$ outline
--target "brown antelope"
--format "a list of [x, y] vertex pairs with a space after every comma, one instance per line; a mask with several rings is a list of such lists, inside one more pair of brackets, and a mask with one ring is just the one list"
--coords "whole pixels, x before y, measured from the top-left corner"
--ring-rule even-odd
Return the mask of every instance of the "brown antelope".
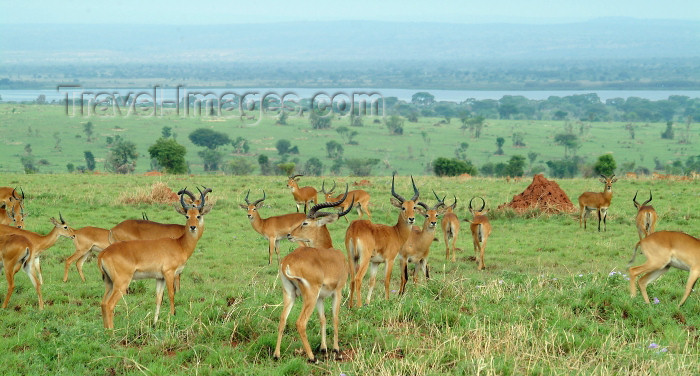
[[321, 212], [321, 209], [339, 206], [343, 201], [347, 199], [348, 193], [346, 186], [346, 193], [337, 201], [317, 204], [310, 209], [305, 218], [297, 227], [293, 228], [287, 236], [288, 240], [311, 247], [320, 249], [333, 248], [332, 239], [326, 225], [331, 223], [344, 216], [352, 210], [352, 200], [350, 206], [344, 211], [335, 213]]
[[312, 202], [315, 204], [318, 203], [317, 196], [317, 190], [310, 186], [300, 187], [298, 185], [299, 177], [304, 176], [300, 174], [299, 174], [288, 177], [287, 187], [291, 189], [295, 202], [296, 202], [297, 212], [299, 212], [299, 208], [302, 204], [304, 207], [304, 212], [306, 213], [309, 203]]
[[583, 223], [584, 230], [586, 227], [586, 218], [590, 211], [596, 210], [598, 215], [598, 231], [600, 232], [601, 215], [606, 232], [606, 227], [607, 211], [611, 203], [613, 194], [611, 185], [619, 179], [613, 179], [615, 175], [610, 176], [609, 178], [601, 174], [602, 179], [599, 180], [605, 185], [603, 192], [585, 192], [580, 195], [578, 199], [580, 208], [579, 224]]
[[123, 241], [112, 244], [98, 255], [97, 263], [105, 284], [105, 292], [101, 305], [104, 328], [110, 329], [114, 328], [114, 309], [118, 301], [125, 293], [132, 279], [156, 279], [156, 310], [154, 316], [154, 324], [157, 322], [163, 297], [164, 288], [167, 287], [170, 304], [170, 314], [175, 315], [174, 297], [175, 289], [174, 281], [176, 275], [180, 275], [204, 231], [204, 216], [211, 210], [211, 206], [205, 206], [205, 196], [209, 189], [200, 193], [201, 204], [197, 206], [186, 204], [183, 196], [188, 195], [194, 202], [194, 195], [185, 189], [178, 192], [180, 199], [180, 206], [176, 207], [176, 211], [186, 217], [186, 232], [176, 239], [165, 237], [158, 239]]
[[60, 223], [54, 218], [49, 219], [55, 227], [46, 235], [40, 235], [33, 232], [4, 225], [0, 225], [0, 236], [5, 235], [14, 234], [24, 236], [31, 243], [33, 248], [32, 265], [38, 278], [39, 284], [43, 284], [43, 279], [40, 266], [40, 254], [54, 245], [61, 236], [73, 239], [75, 236], [73, 229], [68, 226], [60, 213], [59, 212]]
[[1, 258], [0, 269], [5, 269], [5, 274], [8, 284], [8, 290], [2, 305], [2, 309], [7, 308], [10, 298], [13, 294], [15, 285], [14, 278], [20, 268], [26, 272], [32, 284], [35, 288], [38, 296], [38, 300], [39, 310], [43, 310], [43, 300], [41, 292], [41, 284], [37, 278], [36, 271], [33, 267], [33, 245], [26, 237], [16, 234], [9, 234], [7, 235], [0, 235], [0, 252]]
[[18, 196], [17, 193], [16, 188], [6, 187], [0, 187], [0, 208], [5, 208], [5, 209], [19, 205], [22, 212], [24, 209], [24, 200], [25, 196], [23, 191], [20, 187], [21, 196]]
[[67, 282], [70, 265], [74, 262], [76, 262], [76, 267], [82, 281], [85, 282], [85, 278], [82, 269], [84, 263], [87, 259], [91, 251], [98, 253], [105, 249], [110, 245], [109, 238], [110, 231], [105, 229], [90, 226], [74, 230], [75, 237], [73, 241], [75, 247], [75, 251], [65, 262], [63, 282]]
[[650, 303], [646, 288], [648, 284], [655, 280], [673, 267], [689, 271], [689, 277], [686, 284], [685, 292], [678, 306], [682, 306], [690, 294], [695, 283], [700, 274], [700, 239], [681, 232], [659, 231], [651, 234], [639, 241], [635, 246], [632, 258], [629, 264], [631, 266], [640, 247], [647, 259], [645, 263], [639, 266], [629, 268], [631, 298], [636, 296], [636, 279], [641, 276], [638, 282], [639, 288], [646, 303]]
[[[353, 190], [348, 192], [347, 191], [348, 199], [337, 205], [340, 211], [344, 211], [351, 206], [350, 202], [353, 202], [356, 207], [360, 219], [362, 219], [363, 213], [367, 213], [368, 218], [371, 222], [371, 213], [369, 210], [369, 204], [370, 196], [365, 190]], [[335, 181], [333, 182], [333, 186], [327, 193], [325, 190], [325, 180], [323, 183], [321, 192], [324, 194], [326, 203], [327, 202], [339, 201], [343, 194], [334, 197], [333, 192], [336, 186]], [[345, 218], [347, 222], [347, 217], [345, 217]]]
[[369, 287], [366, 304], [370, 303], [372, 293], [376, 280], [376, 275], [379, 264], [386, 263], [385, 282], [385, 298], [389, 300], [390, 284], [390, 279], [395, 259], [401, 247], [409, 236], [411, 231], [411, 227], [415, 221], [416, 201], [419, 197], [419, 192], [411, 176], [414, 195], [409, 201], [396, 193], [394, 187], [394, 176], [392, 176], [391, 203], [400, 210], [397, 222], [394, 226], [375, 224], [368, 220], [356, 220], [351, 223], [346, 232], [345, 243], [348, 254], [351, 280], [349, 306], [354, 304], [358, 307], [362, 307], [361, 288], [362, 280], [369, 267], [370, 273]]
[[633, 201], [635, 207], [638, 211], [636, 217], [636, 225], [640, 239], [640, 240], [649, 235], [655, 231], [655, 226], [658, 219], [658, 215], [652, 205], [646, 206], [652, 199], [652, 194], [650, 189], [650, 195], [649, 199], [640, 205], [636, 200], [637, 192], [635, 194]]
[[412, 226], [411, 232], [408, 238], [400, 249], [399, 253], [401, 277], [401, 283], [399, 293], [403, 295], [408, 278], [408, 264], [412, 263], [416, 264], [414, 269], [413, 276], [414, 283], [417, 283], [418, 277], [418, 268], [428, 281], [429, 277], [429, 268], [427, 262], [431, 244], [435, 240], [435, 231], [437, 224], [438, 217], [444, 213], [444, 202], [438, 200], [438, 203], [430, 209], [427, 204], [418, 201], [416, 210], [426, 217], [422, 228], [416, 226]]
[[286, 325], [286, 321], [297, 296], [301, 296], [303, 305], [296, 323], [296, 327], [302, 341], [303, 348], [310, 362], [317, 362], [309, 344], [306, 332], [307, 323], [316, 306], [319, 315], [321, 334], [321, 343], [320, 348], [323, 353], [327, 352], [326, 335], [326, 321], [323, 303], [326, 297], [332, 297], [333, 326], [334, 330], [333, 341], [333, 352], [339, 354], [338, 336], [339, 314], [342, 297], [342, 290], [347, 281], [348, 273], [348, 266], [344, 255], [341, 251], [331, 248], [322, 249], [307, 247], [300, 247], [290, 253], [281, 260], [279, 273], [283, 289], [283, 307], [278, 328], [277, 342], [274, 353], [274, 358], [279, 360], [282, 336]]
[[8, 209], [6, 208], [0, 208], [0, 224], [13, 226], [22, 229], [24, 226], [24, 213], [19, 205], [15, 205]]
[[269, 253], [269, 264], [271, 264], [273, 252], [279, 256], [279, 244], [282, 239], [286, 238], [292, 229], [300, 225], [306, 218], [306, 214], [300, 213], [293, 213], [269, 217], [264, 219], [260, 217], [258, 210], [261, 206], [266, 197], [264, 190], [263, 193], [263, 198], [250, 203], [248, 199], [250, 191], [249, 190], [245, 198], [246, 205], [240, 204], [241, 208], [247, 211], [248, 218], [254, 230], [265, 237], [269, 243], [268, 249]]
[[[449, 206], [446, 206], [444, 215], [441, 222], [446, 249], [446, 260], [450, 260], [450, 254], [452, 255], [451, 259], [454, 263], [456, 260], [456, 251], [462, 249], [456, 248], [456, 244], [460, 228], [460, 221], [454, 211], [457, 205], [457, 200], [455, 195], [454, 197], [454, 203]], [[444, 196], [441, 200], [433, 190], [436, 199], [444, 204]]]
[[483, 203], [481, 209], [474, 209], [472, 206], [472, 202], [475, 197], [473, 197], [469, 203], [469, 212], [473, 214], [473, 219], [470, 221], [466, 218], [465, 221], [470, 222], [470, 228], [472, 234], [474, 249], [476, 255], [478, 266], [478, 270], [482, 270], [485, 268], [484, 257], [487, 240], [491, 232], [491, 225], [486, 215], [487, 211], [484, 210], [485, 206], [485, 199], [480, 198]]

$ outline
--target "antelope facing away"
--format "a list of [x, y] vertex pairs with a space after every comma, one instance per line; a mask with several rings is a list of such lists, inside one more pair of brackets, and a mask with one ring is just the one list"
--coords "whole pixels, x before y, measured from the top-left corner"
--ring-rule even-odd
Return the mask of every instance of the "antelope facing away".
[[258, 210], [261, 206], [266, 197], [264, 190], [263, 193], [263, 198], [257, 200], [252, 203], [248, 200], [250, 191], [248, 189], [245, 199], [246, 205], [240, 204], [241, 208], [247, 211], [247, 215], [254, 230], [265, 237], [269, 243], [268, 249], [269, 253], [269, 264], [271, 264], [273, 252], [279, 256], [279, 244], [282, 239], [286, 238], [292, 229], [298, 226], [306, 219], [306, 214], [300, 213], [293, 213], [269, 217], [265, 219], [261, 218]]
[[633, 263], [639, 247], [647, 258], [645, 263], [639, 266], [629, 268], [631, 298], [636, 296], [636, 278], [640, 277], [638, 282], [639, 288], [646, 303], [650, 303], [646, 288], [648, 284], [652, 282], [673, 267], [689, 271], [689, 275], [686, 285], [685, 292], [678, 306], [682, 306], [690, 294], [694, 285], [700, 274], [700, 239], [681, 232], [665, 231], [659, 231], [646, 236], [635, 245], [634, 252], [629, 264]]
[[347, 198], [347, 187], [346, 192], [340, 201], [318, 204], [311, 208], [302, 224], [292, 230], [288, 236], [291, 241], [306, 243], [311, 247], [299, 247], [281, 260], [280, 273], [283, 290], [283, 308], [280, 318], [277, 342], [274, 354], [276, 360], [280, 355], [281, 340], [286, 325], [286, 321], [297, 296], [302, 295], [303, 306], [296, 325], [305, 351], [310, 362], [317, 362], [310, 347], [306, 333], [306, 326], [315, 306], [317, 308], [321, 325], [321, 353], [327, 352], [326, 337], [326, 322], [323, 302], [326, 297], [333, 296], [333, 324], [334, 328], [333, 349], [338, 355], [338, 320], [343, 287], [346, 283], [348, 274], [347, 260], [342, 252], [332, 247], [332, 242], [326, 225], [335, 221], [349, 212], [353, 205], [341, 213], [331, 213], [318, 211], [324, 208], [334, 207]]
[[[457, 200], [455, 195], [454, 197], [454, 202], [450, 206], [446, 206], [444, 214], [441, 222], [446, 250], [446, 260], [450, 260], [450, 253], [452, 262], [456, 261], [456, 251], [461, 249], [456, 248], [456, 244], [460, 228], [460, 221], [454, 211], [457, 205]], [[436, 199], [444, 204], [444, 196], [441, 200], [433, 190]]]
[[470, 228], [472, 234], [473, 242], [478, 264], [478, 270], [482, 270], [485, 268], [484, 257], [487, 240], [491, 232], [491, 225], [486, 215], [487, 211], [484, 210], [485, 206], [485, 199], [480, 198], [483, 203], [481, 209], [474, 209], [472, 206], [472, 202], [474, 198], [472, 198], [469, 203], [469, 210], [473, 215], [473, 219], [470, 221], [466, 218], [465, 221], [470, 222]]
[[579, 224], [583, 223], [584, 230], [586, 227], [586, 218], [590, 211], [596, 210], [598, 215], [598, 231], [600, 232], [601, 215], [606, 232], [606, 226], [607, 211], [611, 203], [613, 194], [612, 189], [612, 184], [618, 180], [612, 174], [609, 178], [601, 174], [602, 179], [599, 180], [605, 185], [603, 192], [585, 192], [578, 197], [580, 209]]
[[400, 209], [397, 223], [393, 226], [375, 224], [368, 220], [356, 220], [351, 223], [346, 232], [345, 243], [348, 254], [351, 280], [349, 306], [362, 307], [361, 288], [362, 280], [369, 267], [370, 271], [369, 289], [367, 297], [367, 304], [370, 303], [372, 293], [376, 280], [376, 275], [379, 264], [386, 263], [385, 282], [385, 298], [389, 300], [390, 280], [394, 262], [398, 252], [410, 235], [412, 226], [415, 221], [416, 201], [419, 197], [419, 192], [411, 176], [414, 195], [409, 201], [396, 193], [394, 187], [394, 176], [392, 176], [391, 204]]
[[[340, 211], [344, 211], [349, 207], [354, 205], [357, 209], [359, 219], [362, 219], [363, 213], [367, 213], [369, 220], [371, 220], [371, 213], [369, 209], [370, 194], [363, 190], [354, 190], [347, 192], [348, 199], [337, 205]], [[333, 192], [336, 186], [335, 181], [333, 182], [333, 186], [327, 193], [325, 190], [325, 180], [322, 184], [322, 188], [321, 192], [324, 194], [326, 203], [327, 202], [339, 201], [343, 194], [334, 197]], [[353, 201], [353, 205], [349, 203]], [[345, 218], [347, 222], [347, 217], [345, 217]]]
[[297, 208], [297, 212], [299, 212], [299, 208], [302, 204], [304, 207], [305, 214], [309, 205], [312, 201], [314, 204], [318, 203], [317, 194], [316, 189], [310, 186], [300, 187], [298, 186], [299, 177], [304, 176], [299, 174], [288, 177], [287, 187], [291, 189]]
[[296, 227], [292, 229], [287, 236], [288, 240], [311, 247], [322, 249], [325, 248], [333, 248], [332, 239], [326, 225], [333, 222], [349, 213], [352, 209], [353, 201], [344, 211], [333, 213], [319, 211], [325, 208], [329, 208], [339, 206], [343, 201], [347, 199], [348, 193], [346, 186], [346, 192], [338, 201], [322, 203], [313, 206], [308, 212], [304, 221]]
[[20, 268], [25, 271], [29, 278], [37, 293], [39, 309], [43, 310], [43, 300], [41, 290], [41, 285], [36, 274], [36, 270], [32, 268], [34, 252], [32, 243], [24, 236], [17, 234], [9, 234], [5, 235], [0, 235], [0, 270], [4, 268], [4, 272], [8, 283], [8, 290], [2, 305], [3, 309], [7, 307], [15, 288], [14, 277]]
[[413, 273], [414, 284], [418, 282], [418, 268], [428, 281], [429, 277], [429, 268], [427, 262], [431, 244], [435, 240], [435, 230], [437, 226], [438, 217], [444, 213], [444, 202], [438, 201], [437, 205], [430, 207], [422, 202], [418, 202], [416, 210], [420, 213], [425, 216], [423, 227], [413, 226], [410, 235], [399, 251], [401, 278], [401, 283], [399, 293], [403, 295], [408, 278], [408, 264], [412, 263], [416, 264]]
[[658, 216], [653, 206], [647, 204], [652, 201], [652, 194], [650, 189], [649, 199], [640, 205], [636, 200], [637, 194], [636, 192], [633, 200], [634, 206], [638, 211], [636, 217], [636, 225], [640, 239], [640, 240], [654, 232]]
[[174, 283], [175, 277], [182, 272], [186, 263], [192, 254], [204, 230], [204, 217], [210, 210], [212, 206], [205, 206], [205, 196], [209, 189], [204, 192], [200, 192], [200, 202], [198, 206], [186, 204], [183, 196], [188, 195], [194, 202], [194, 195], [185, 189], [178, 192], [180, 196], [180, 206], [175, 209], [186, 218], [186, 231], [179, 238], [175, 239], [165, 237], [158, 239], [123, 241], [112, 244], [98, 255], [97, 264], [105, 284], [105, 292], [101, 305], [103, 322], [105, 329], [112, 329], [114, 325], [114, 309], [117, 303], [125, 293], [132, 279], [156, 279], [156, 310], [154, 316], [154, 324], [157, 322], [163, 297], [164, 288], [167, 287], [170, 304], [170, 314], [175, 315], [174, 297], [175, 289]]

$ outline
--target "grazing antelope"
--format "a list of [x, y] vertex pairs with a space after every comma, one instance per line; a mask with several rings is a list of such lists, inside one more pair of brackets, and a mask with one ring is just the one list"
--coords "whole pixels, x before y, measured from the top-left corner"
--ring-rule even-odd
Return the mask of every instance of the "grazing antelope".
[[353, 201], [344, 211], [335, 213], [321, 212], [321, 209], [339, 206], [343, 201], [347, 199], [348, 193], [346, 185], [346, 193], [337, 201], [317, 204], [310, 209], [305, 218], [297, 227], [293, 228], [287, 236], [288, 240], [311, 247], [322, 249], [329, 248], [333, 248], [332, 239], [326, 225], [331, 223], [344, 216], [352, 210]]
[[82, 281], [85, 282], [85, 278], [82, 269], [84, 263], [92, 251], [99, 253], [110, 245], [109, 236], [110, 231], [105, 229], [90, 226], [74, 230], [75, 237], [73, 241], [75, 247], [75, 251], [65, 262], [63, 282], [67, 282], [70, 265], [74, 262], [76, 262], [76, 267]]
[[7, 308], [10, 298], [13, 294], [15, 285], [14, 278], [20, 268], [25, 271], [36, 290], [38, 297], [39, 310], [43, 310], [43, 300], [41, 292], [41, 284], [37, 278], [36, 271], [32, 266], [34, 253], [32, 244], [26, 237], [16, 234], [0, 235], [0, 252], [1, 258], [0, 269], [6, 269], [4, 271], [8, 284], [8, 290], [2, 305], [2, 309]]
[[658, 219], [658, 215], [652, 205], [646, 206], [652, 199], [652, 194], [650, 189], [650, 195], [649, 199], [640, 205], [636, 200], [637, 192], [635, 194], [633, 201], [635, 207], [638, 211], [636, 217], [636, 225], [640, 239], [640, 240], [649, 235], [655, 231], [655, 226]]
[[333, 341], [333, 352], [339, 354], [338, 336], [339, 314], [342, 296], [342, 290], [347, 281], [348, 273], [348, 266], [345, 257], [341, 251], [331, 248], [322, 249], [307, 247], [300, 247], [290, 253], [281, 260], [279, 273], [283, 289], [283, 307], [278, 328], [278, 335], [274, 355], [274, 359], [279, 359], [282, 335], [286, 326], [286, 321], [297, 296], [301, 296], [303, 305], [295, 326], [301, 338], [303, 347], [309, 361], [316, 363], [316, 359], [309, 344], [306, 332], [307, 323], [316, 306], [319, 315], [321, 334], [321, 352], [327, 352], [326, 335], [326, 323], [324, 303], [325, 298], [332, 297], [333, 326], [334, 330]]
[[164, 288], [167, 287], [170, 304], [170, 314], [175, 315], [174, 297], [175, 289], [174, 281], [176, 276], [182, 272], [204, 231], [204, 216], [211, 210], [211, 206], [205, 206], [205, 196], [209, 189], [204, 192], [200, 192], [200, 206], [186, 204], [183, 196], [187, 194], [194, 202], [194, 195], [185, 189], [178, 192], [180, 199], [180, 206], [175, 207], [177, 212], [185, 216], [186, 220], [186, 231], [177, 239], [165, 237], [158, 239], [122, 241], [110, 245], [98, 255], [97, 263], [105, 284], [105, 292], [101, 305], [104, 328], [110, 329], [114, 328], [114, 309], [118, 301], [125, 293], [132, 279], [156, 279], [156, 310], [154, 316], [154, 324], [157, 322], [163, 297]]
[[[454, 211], [457, 205], [457, 200], [455, 195], [454, 197], [454, 203], [449, 206], [446, 206], [444, 214], [441, 223], [446, 249], [446, 260], [450, 260], [450, 254], [452, 255], [451, 259], [454, 263], [456, 260], [456, 251], [461, 249], [456, 248], [456, 244], [460, 228], [460, 221]], [[444, 196], [441, 200], [433, 190], [436, 199], [444, 204]]]
[[13, 226], [22, 229], [24, 226], [24, 214], [23, 210], [18, 206], [20, 205], [15, 205], [8, 209], [4, 208], [0, 208], [0, 224]]
[[302, 204], [304, 207], [304, 213], [306, 213], [309, 203], [312, 202], [315, 204], [318, 203], [317, 196], [317, 190], [310, 186], [300, 187], [298, 185], [299, 177], [304, 176], [300, 174], [299, 174], [288, 177], [287, 187], [291, 189], [295, 202], [296, 202], [297, 212], [299, 212], [299, 208]]
[[[370, 194], [363, 190], [354, 190], [347, 192], [349, 199], [344, 201], [340, 204], [337, 205], [340, 211], [344, 211], [349, 207], [354, 205], [349, 202], [353, 202], [356, 207], [360, 219], [362, 219], [363, 213], [366, 212], [369, 219], [371, 222], [371, 213], [369, 210], [369, 206]], [[335, 181], [333, 182], [333, 186], [327, 193], [325, 190], [325, 180], [322, 184], [322, 188], [321, 192], [324, 194], [326, 202], [338, 201], [343, 196], [342, 194], [334, 197], [333, 192], [336, 186]], [[345, 218], [347, 222], [347, 217], [345, 217]]]
[[484, 210], [485, 206], [485, 200], [479, 197], [483, 203], [481, 209], [474, 209], [472, 206], [472, 202], [475, 197], [473, 197], [469, 203], [469, 212], [473, 214], [473, 219], [470, 221], [466, 218], [465, 221], [470, 222], [470, 228], [472, 234], [474, 249], [477, 258], [478, 266], [478, 270], [482, 270], [485, 268], [484, 257], [487, 240], [491, 232], [491, 225], [486, 215], [487, 211]]
[[655, 280], [673, 267], [689, 271], [685, 292], [680, 302], [679, 307], [684, 304], [690, 294], [695, 283], [700, 274], [700, 239], [681, 232], [661, 231], [655, 232], [640, 240], [635, 246], [632, 258], [629, 264], [631, 266], [640, 247], [647, 259], [645, 263], [639, 266], [629, 268], [631, 298], [636, 296], [636, 279], [641, 275], [638, 284], [645, 302], [650, 303], [646, 288], [648, 284]]
[[68, 226], [59, 212], [60, 223], [54, 218], [49, 218], [54, 227], [48, 234], [42, 235], [26, 230], [12, 227], [5, 225], [0, 225], [0, 236], [5, 235], [14, 234], [24, 236], [33, 246], [32, 266], [38, 278], [39, 284], [43, 284], [43, 279], [40, 266], [40, 254], [54, 245], [61, 236], [73, 239], [75, 236], [73, 229]]
[[269, 264], [271, 264], [273, 252], [279, 256], [279, 244], [282, 239], [286, 238], [292, 229], [300, 225], [306, 218], [306, 214], [300, 213], [293, 213], [269, 217], [264, 219], [260, 217], [258, 210], [266, 198], [265, 192], [263, 190], [263, 198], [251, 203], [248, 199], [250, 191], [248, 190], [245, 199], [246, 205], [240, 204], [241, 208], [247, 211], [248, 218], [254, 230], [265, 237], [269, 243], [268, 251], [269, 251]]
[[385, 298], [389, 300], [390, 279], [395, 259], [401, 247], [409, 236], [411, 231], [411, 227], [415, 221], [416, 201], [419, 197], [419, 192], [411, 176], [414, 195], [409, 201], [396, 193], [394, 187], [394, 176], [392, 176], [391, 203], [400, 210], [397, 222], [394, 226], [375, 224], [368, 220], [356, 220], [351, 223], [346, 232], [345, 243], [348, 254], [351, 280], [349, 306], [362, 307], [361, 288], [362, 280], [369, 267], [370, 273], [369, 287], [366, 304], [370, 303], [372, 293], [376, 280], [376, 275], [379, 264], [386, 263], [385, 282]]
[[590, 211], [596, 210], [598, 215], [598, 231], [600, 232], [601, 215], [606, 230], [607, 209], [610, 206], [613, 194], [611, 185], [619, 179], [613, 179], [615, 175], [610, 176], [609, 178], [601, 174], [602, 179], [599, 180], [605, 185], [603, 192], [585, 192], [580, 195], [578, 199], [580, 208], [579, 224], [583, 223], [584, 230], [586, 227], [586, 218]]
[[435, 241], [435, 231], [437, 224], [438, 217], [444, 213], [444, 202], [440, 201], [431, 208], [426, 204], [422, 202], [417, 202], [418, 207], [416, 209], [420, 213], [426, 217], [422, 228], [416, 226], [412, 226], [411, 232], [408, 238], [400, 249], [399, 253], [401, 277], [401, 283], [399, 293], [403, 295], [408, 278], [408, 263], [415, 263], [416, 265], [414, 269], [413, 276], [414, 283], [417, 283], [418, 277], [418, 269], [420, 268], [422, 273], [428, 281], [429, 277], [429, 268], [427, 262], [428, 256], [432, 242]]

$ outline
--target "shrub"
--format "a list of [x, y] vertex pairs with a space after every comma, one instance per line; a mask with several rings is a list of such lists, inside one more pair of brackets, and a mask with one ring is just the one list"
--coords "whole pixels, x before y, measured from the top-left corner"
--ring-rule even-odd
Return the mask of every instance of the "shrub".
[[451, 159], [442, 157], [436, 159], [432, 162], [433, 168], [434, 173], [438, 176], [455, 176], [467, 173], [471, 175], [476, 175], [477, 171], [476, 167], [469, 161], [460, 160], [455, 158]]
[[606, 154], [601, 156], [600, 156], [594, 166], [594, 170], [596, 174], [600, 174], [608, 176], [614, 174], [616, 167], [616, 162], [611, 154]]
[[237, 157], [226, 163], [224, 167], [224, 171], [229, 174], [236, 175], [248, 175], [252, 173], [256, 166], [245, 157]]

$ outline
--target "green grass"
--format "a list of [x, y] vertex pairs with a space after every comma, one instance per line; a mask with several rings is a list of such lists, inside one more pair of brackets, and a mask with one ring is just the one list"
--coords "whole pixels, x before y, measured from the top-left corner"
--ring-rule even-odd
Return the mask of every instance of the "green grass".
[[[257, 155], [266, 154], [274, 162], [279, 159], [275, 145], [278, 140], [287, 139], [300, 150], [299, 165], [303, 165], [309, 158], [317, 157], [323, 161], [326, 175], [333, 163], [327, 159], [326, 143], [332, 140], [344, 143], [335, 128], [349, 125], [349, 118], [334, 118], [331, 130], [312, 130], [307, 118], [290, 116], [287, 127], [275, 125], [272, 116], [264, 117], [258, 126], [248, 126], [236, 118], [187, 117], [166, 112], [165, 116], [71, 117], [64, 115], [64, 107], [56, 105], [1, 104], [0, 109], [0, 132], [4, 134], [0, 157], [0, 172], [23, 172], [20, 160], [26, 144], [31, 144], [36, 161], [46, 159], [51, 165], [39, 166], [39, 172], [66, 173], [66, 164], [85, 165], [83, 151], [91, 151], [96, 158], [98, 170], [104, 171], [104, 159], [108, 152], [106, 137], [118, 135], [135, 143], [141, 157], [137, 160], [136, 172], [142, 173], [151, 169], [147, 149], [159, 137], [164, 126], [172, 127], [178, 139], [188, 150], [186, 158], [193, 173], [203, 173], [202, 159], [196, 153], [202, 149], [189, 142], [188, 135], [199, 127], [208, 127], [226, 133], [232, 138], [243, 137], [249, 140], [251, 148], [247, 158], [257, 167]], [[428, 170], [431, 161], [438, 157], [452, 157], [461, 142], [469, 142], [468, 157], [478, 166], [491, 162], [507, 162], [512, 155], [526, 156], [531, 152], [540, 153], [533, 167], [545, 170], [544, 162], [563, 158], [564, 148], [554, 143], [554, 135], [565, 131], [564, 121], [488, 120], [480, 139], [474, 139], [460, 130], [461, 124], [458, 119], [452, 119], [451, 124], [439, 124], [439, 118], [420, 118], [418, 123], [404, 123], [404, 136], [391, 136], [384, 125], [372, 122], [382, 118], [368, 117], [364, 121], [364, 127], [351, 128], [359, 133], [355, 139], [359, 145], [343, 145], [345, 158], [373, 157], [382, 160], [373, 170], [374, 175], [389, 175], [395, 170], [403, 174], [423, 175], [433, 172]], [[618, 163], [632, 162], [651, 170], [655, 167], [654, 157], [666, 164], [678, 159], [685, 161], [689, 155], [697, 155], [695, 144], [700, 138], [700, 127], [691, 128], [691, 145], [679, 144], [677, 140], [661, 140], [660, 135], [667, 126], [661, 123], [637, 123], [636, 140], [631, 140], [624, 123], [583, 123], [573, 122], [572, 127], [575, 134], [584, 126], [582, 147], [576, 152], [592, 165], [600, 155], [611, 152]], [[83, 125], [89, 121], [93, 122], [96, 141], [86, 143]], [[527, 146], [522, 148], [512, 147], [511, 135], [515, 132], [522, 132]], [[505, 137], [504, 156], [494, 155], [497, 137]], [[222, 147], [227, 161], [234, 157], [231, 146]], [[62, 150], [56, 150], [55, 132], [60, 137]], [[685, 126], [677, 125], [676, 135], [684, 131]], [[350, 174], [345, 168], [341, 174]]]
[[[430, 254], [431, 280], [416, 285], [409, 281], [404, 297], [392, 292], [390, 300], [382, 300], [381, 276], [371, 304], [358, 309], [341, 308], [340, 345], [347, 360], [307, 364], [294, 326], [301, 302], [294, 306], [282, 344], [282, 360], [272, 360], [282, 299], [276, 267], [267, 265], [267, 242], [253, 230], [239, 205], [250, 188], [252, 197], [259, 197], [263, 188], [269, 196], [260, 214], [265, 217], [295, 210], [283, 177], [167, 176], [163, 177], [1, 174], [2, 185], [22, 185], [27, 195], [28, 229], [43, 233], [50, 229], [49, 217], [62, 213], [68, 223], [75, 228], [91, 225], [108, 228], [127, 218], [139, 218], [144, 210], [153, 221], [185, 223], [169, 205], [123, 205], [118, 197], [162, 181], [175, 190], [199, 184], [214, 188], [215, 207], [205, 219], [206, 230], [183, 274], [181, 291], [176, 295], [176, 316], [170, 316], [166, 305], [156, 326], [151, 325], [155, 299], [155, 284], [149, 280], [132, 282], [132, 292], [117, 305], [114, 331], [103, 330], [99, 307], [104, 288], [93, 258], [85, 264], [86, 282], [81, 282], [73, 266], [67, 283], [62, 282], [64, 260], [74, 251], [72, 242], [64, 237], [42, 255], [46, 309], [38, 312], [35, 292], [24, 272], [17, 275], [17, 286], [8, 309], [0, 311], [0, 356], [4, 374], [139, 374], [268, 375], [345, 374], [349, 375], [444, 374], [691, 374], [697, 372], [700, 332], [700, 296], [695, 291], [682, 308], [677, 308], [688, 273], [674, 269], [649, 286], [649, 294], [661, 303], [646, 305], [640, 296], [631, 300], [625, 273], [637, 236], [631, 199], [635, 191], [651, 188], [660, 220], [656, 230], [682, 230], [698, 236], [700, 183], [622, 179], [615, 184], [607, 232], [579, 229], [575, 215], [539, 215], [529, 219], [492, 211], [493, 231], [486, 250], [486, 271], [477, 272], [467, 228], [462, 226], [457, 263], [445, 262], [441, 233]], [[466, 218], [465, 203], [474, 195], [483, 196], [491, 209], [520, 193], [530, 182], [509, 183], [492, 179], [466, 180], [417, 176], [415, 181], [424, 198], [432, 203], [431, 190], [459, 197], [458, 217]], [[370, 177], [374, 222], [394, 224], [398, 211], [389, 204], [390, 177]], [[573, 200], [584, 190], [601, 190], [598, 180], [571, 179], [557, 181]], [[329, 226], [334, 242], [341, 250], [347, 222], [341, 220]], [[318, 320], [314, 313], [308, 331], [312, 348], [319, 347]], [[398, 175], [396, 191], [405, 196], [411, 192], [409, 178]], [[392, 290], [398, 290], [399, 279], [397, 267], [392, 276]], [[290, 242], [282, 242], [282, 256], [295, 248]], [[306, 183], [319, 187], [322, 179], [307, 177]], [[6, 284], [0, 281], [0, 297], [4, 297]], [[338, 178], [339, 184], [355, 178]]]

